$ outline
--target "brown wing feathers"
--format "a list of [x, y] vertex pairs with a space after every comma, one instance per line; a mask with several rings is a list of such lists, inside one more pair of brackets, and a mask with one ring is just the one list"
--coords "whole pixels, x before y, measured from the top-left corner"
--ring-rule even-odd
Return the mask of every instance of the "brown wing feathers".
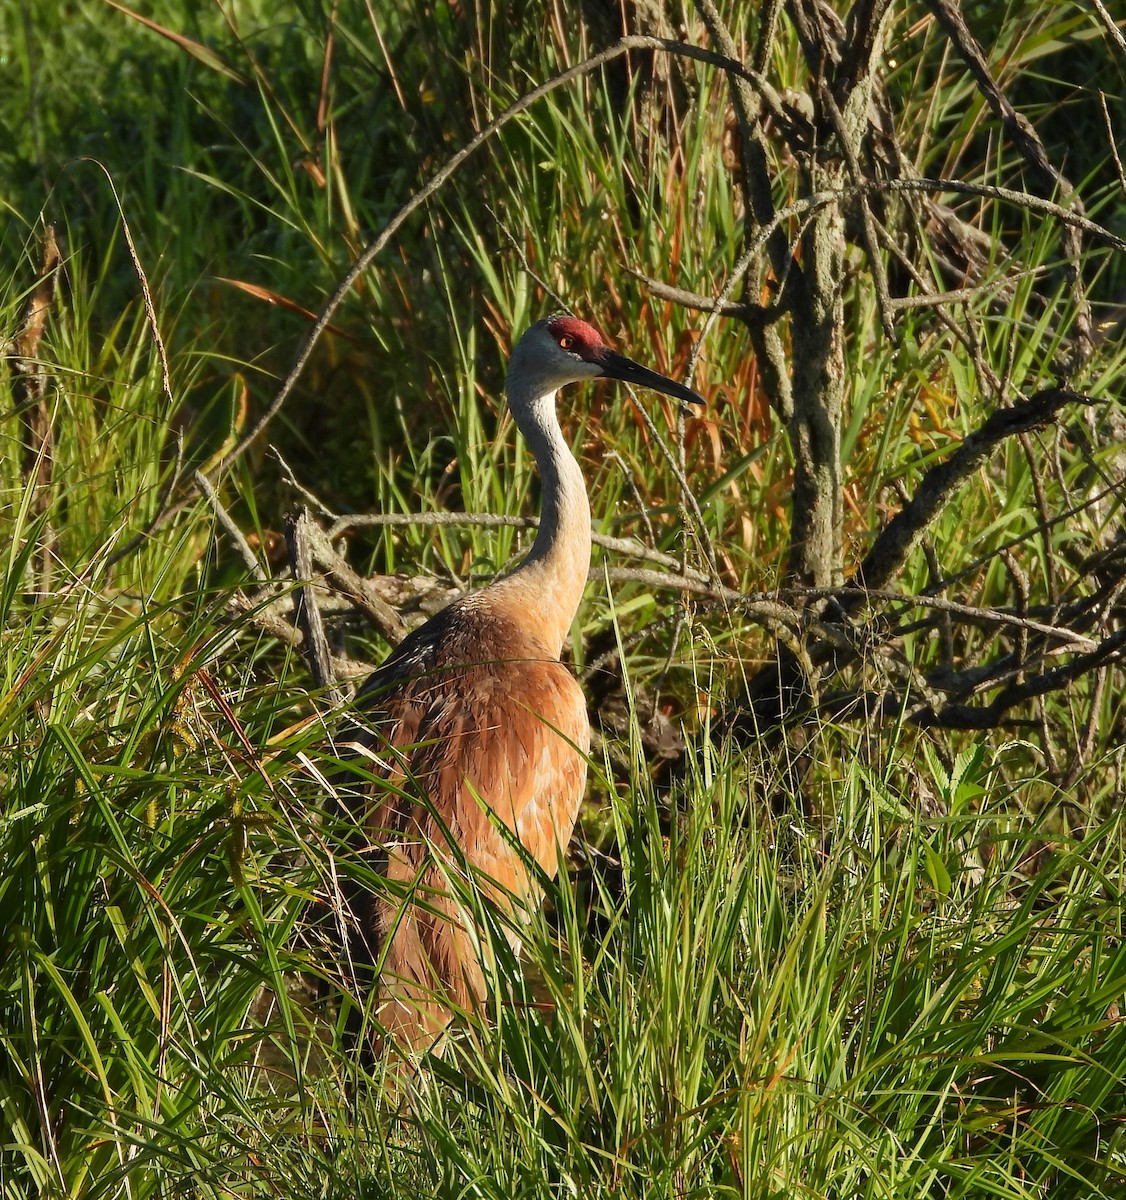
[[369, 783], [352, 793], [366, 846], [383, 857], [388, 885], [385, 894], [356, 898], [360, 956], [379, 967], [376, 1019], [400, 1048], [425, 1049], [441, 1035], [454, 1008], [472, 1008], [484, 998], [485, 978], [478, 957], [477, 934], [454, 893], [468, 872], [477, 878], [491, 902], [509, 910], [512, 898], [529, 899], [538, 891], [513, 840], [551, 877], [571, 834], [585, 783], [589, 730], [582, 691], [568, 669], [528, 638], [520, 638], [471, 605], [454, 605], [424, 629], [433, 636], [404, 643], [362, 691], [369, 732], [361, 736], [377, 758], [393, 765], [385, 786]]

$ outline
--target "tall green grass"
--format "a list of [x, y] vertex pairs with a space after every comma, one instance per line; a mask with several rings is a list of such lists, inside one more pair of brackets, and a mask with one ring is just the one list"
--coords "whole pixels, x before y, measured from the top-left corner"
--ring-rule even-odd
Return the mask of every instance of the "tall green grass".
[[858, 761], [832, 790], [833, 818], [815, 829], [799, 809], [763, 806], [763, 779], [740, 769], [726, 745], [704, 739], [694, 772], [669, 802], [642, 782], [612, 800], [617, 856], [594, 861], [581, 894], [564, 882], [526, 932], [524, 972], [502, 957], [491, 1022], [470, 1021], [441, 1063], [417, 1077], [409, 1119], [390, 1117], [374, 1081], [325, 1038], [331, 1027], [283, 976], [307, 965], [293, 926], [328, 866], [322, 825], [290, 768], [209, 779], [203, 747], [170, 749], [143, 768], [100, 762], [57, 728], [9, 784], [25, 803], [5, 819], [4, 1076], [6, 1194], [92, 1195], [237, 1194], [540, 1195], [1115, 1196], [1124, 1182], [1115, 1121], [1123, 1106], [1122, 814], [1080, 837], [1046, 837], [1041, 818], [1021, 815], [1022, 793], [1000, 786], [991, 754], [967, 755], [951, 775], [934, 763], [924, 780], [949, 802], [946, 814], [929, 819], [882, 771]]
[[[1067, 795], [1051, 785], [1035, 741], [826, 726], [811, 730], [804, 792], [782, 762], [734, 747], [711, 724], [727, 687], [771, 649], [739, 615], [689, 612], [670, 661], [675, 597], [640, 584], [590, 588], [575, 634], [626, 646], [627, 733], [607, 739], [570, 867], [528, 928], [519, 966], [497, 938], [498, 979], [488, 1019], [464, 1021], [445, 1058], [420, 1072], [406, 1113], [388, 1111], [379, 1074], [348, 1050], [338, 971], [308, 930], [308, 913], [360, 866], [322, 810], [330, 761], [302, 665], [227, 603], [244, 574], [200, 499], [152, 530], [173, 472], [214, 459], [269, 397], [307, 320], [277, 299], [313, 311], [358, 249], [427, 173], [515, 94], [585, 48], [581, 28], [521, 21], [502, 3], [467, 12], [410, 5], [242, 4], [232, 15], [164, 0], [145, 15], [194, 42], [187, 48], [103, 5], [82, 3], [59, 25], [43, 7], [0, 17], [3, 206], [0, 331], [17, 330], [36, 263], [41, 209], [62, 233], [66, 263], [42, 348], [57, 441], [54, 483], [38, 497], [21, 474], [22, 414], [0, 406], [0, 1197], [409, 1196], [1118, 1197], [1126, 1187], [1122, 818], [1114, 688], [1102, 696], [1099, 751]], [[625, 266], [703, 292], [719, 289], [742, 236], [729, 173], [717, 148], [727, 85], [695, 64], [668, 95], [675, 140], [647, 126], [644, 77], [591, 78], [530, 111], [412, 222], [342, 310], [270, 438], [333, 509], [529, 511], [533, 469], [498, 401], [511, 332], [554, 306], [527, 268], [657, 369], [682, 371], [699, 318], [653, 299]], [[907, 483], [979, 420], [979, 389], [959, 344], [924, 313], [905, 314], [897, 346], [883, 343], [861, 273], [851, 281], [850, 537], [860, 546], [884, 516], [889, 482]], [[729, 323], [707, 343], [699, 376], [714, 409], [688, 430], [687, 461], [728, 583], [754, 591], [776, 583], [785, 546], [788, 448], [765, 404], [744, 334]], [[682, 549], [679, 487], [629, 401], [594, 390], [566, 396], [566, 426], [587, 471], [601, 528]], [[980, 132], [983, 112], [916, 9], [906, 8], [890, 85], [923, 169], [994, 181], [1010, 169]], [[514, 560], [524, 533], [412, 528], [355, 537], [350, 552], [362, 566], [478, 582]], [[931, 531], [949, 571], [1004, 542], [1036, 505], [1016, 449], [975, 482]], [[1049, 379], [1058, 336], [1048, 314], [1069, 302], [1028, 279], [1002, 308], [975, 300], [984, 358], [1029, 391]], [[1071, 6], [1048, 4], [1021, 38], [1019, 12], [1001, 29], [1007, 84], [1035, 64], [1042, 85], [1083, 30]], [[223, 500], [265, 551], [290, 499], [261, 448], [221, 484]], [[691, 750], [671, 781], [645, 760], [640, 732], [655, 703], [686, 725]], [[1007, 216], [991, 228], [997, 243], [1040, 273], [1059, 268], [1053, 229]], [[113, 194], [93, 156], [111, 176], [153, 292], [178, 410], [171, 410]], [[1110, 341], [1076, 384], [1110, 396], [1122, 385], [1123, 352]], [[38, 594], [41, 509], [59, 538], [50, 589]], [[1060, 441], [1061, 492], [1088, 486], [1084, 453]], [[783, 38], [771, 67], [780, 86], [801, 84], [796, 46]], [[1049, 535], [1085, 546], [1105, 531], [1094, 512]], [[974, 596], [991, 603], [1003, 582], [997, 568], [973, 579]], [[751, 6], [731, 6], [737, 34], [754, 32]], [[904, 652], [926, 665], [934, 646], [908, 637]]]

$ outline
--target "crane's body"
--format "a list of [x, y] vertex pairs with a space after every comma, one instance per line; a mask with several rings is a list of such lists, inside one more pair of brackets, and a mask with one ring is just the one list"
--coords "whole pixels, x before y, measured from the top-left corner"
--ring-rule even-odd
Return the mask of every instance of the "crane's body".
[[560, 430], [555, 410], [555, 392], [568, 382], [605, 376], [649, 386], [692, 403], [704, 403], [695, 393], [611, 351], [590, 325], [571, 317], [554, 317], [531, 326], [513, 352], [506, 387], [510, 408], [535, 457], [542, 481], [541, 523], [531, 551], [513, 572], [455, 601], [408, 636], [364, 685], [355, 702], [363, 720], [356, 737], [384, 780], [354, 788], [364, 850], [379, 856], [389, 887], [350, 898], [356, 928], [355, 957], [379, 968], [375, 1021], [399, 1053], [426, 1050], [439, 1038], [454, 1011], [474, 1008], [486, 994], [479, 935], [450, 882], [472, 872], [492, 902], [505, 909], [537, 898], [528, 857], [550, 878], [571, 836], [584, 790], [590, 734], [584, 695], [559, 655], [581, 600], [590, 560], [590, 510], [583, 476]]

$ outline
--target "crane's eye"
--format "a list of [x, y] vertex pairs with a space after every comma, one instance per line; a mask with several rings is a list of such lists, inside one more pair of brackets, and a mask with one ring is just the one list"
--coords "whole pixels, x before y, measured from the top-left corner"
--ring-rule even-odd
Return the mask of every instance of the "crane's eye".
[[558, 343], [560, 347], [566, 350], [571, 350], [574, 345], [574, 338], [569, 335], [564, 335], [559, 338]]

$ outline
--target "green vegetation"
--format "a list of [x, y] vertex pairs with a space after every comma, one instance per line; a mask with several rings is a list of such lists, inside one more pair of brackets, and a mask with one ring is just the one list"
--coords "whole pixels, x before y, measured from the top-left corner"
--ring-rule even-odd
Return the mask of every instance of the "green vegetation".
[[[1122, 657], [1015, 711], [1020, 723], [955, 731], [829, 705], [792, 738], [748, 739], [732, 715], [776, 643], [743, 612], [635, 577], [592, 582], [573, 639], [580, 673], [621, 647], [621, 664], [587, 675], [605, 722], [570, 867], [528, 929], [519, 966], [497, 940], [498, 984], [489, 1020], [468, 1020], [448, 1055], [418, 1076], [409, 1119], [386, 1111], [379, 1072], [347, 1050], [336, 970], [307, 930], [311, 904], [360, 871], [324, 812], [325, 728], [301, 657], [231, 599], [254, 588], [191, 473], [212, 469], [269, 403], [316, 311], [367, 242], [445, 160], [519, 95], [605, 44], [563, 6], [279, 3], [202, 6], [159, 0], [139, 20], [106, 2], [0, 11], [0, 954], [0, 1198], [622, 1196], [1113, 1198], [1126, 1192], [1126, 979]], [[533, 466], [500, 403], [511, 333], [564, 302], [655, 368], [680, 378], [706, 318], [659, 296], [633, 273], [716, 295], [744, 246], [728, 82], [713, 66], [637, 55], [560, 87], [503, 128], [405, 226], [347, 297], [274, 425], [216, 484], [266, 569], [292, 492], [267, 444], [332, 512], [533, 511]], [[992, 405], [958, 330], [969, 330], [983, 365], [1028, 395], [1053, 383], [1077, 321], [1056, 220], [984, 198], [942, 196], [987, 235], [971, 295], [950, 308], [902, 307], [894, 343], [882, 334], [872, 274], [855, 254], [846, 287], [845, 541], [852, 565], [933, 464], [982, 423]], [[701, 564], [711, 549], [726, 588], [763, 593], [785, 582], [793, 456], [740, 323], [712, 325], [693, 379], [714, 406], [675, 443], [676, 414], [657, 403], [654, 434], [627, 396], [606, 386], [565, 393], [567, 424], [590, 483], [597, 528]], [[1028, 613], [1085, 594], [1087, 558], [1121, 559], [1122, 415], [1105, 404], [998, 449], [945, 507], [895, 585], [915, 596], [942, 570], [966, 604], [1005, 608], [1023, 577]], [[1126, 237], [1126, 210], [1098, 96], [1122, 140], [1126, 59], [1085, 10], [1053, 3], [965, 6], [1007, 94], [1032, 118], [1096, 221]], [[1015, 156], [928, 9], [907, 3], [893, 11], [882, 70], [903, 146], [920, 174], [1019, 187]], [[395, 526], [355, 531], [348, 555], [358, 569], [478, 584], [515, 559], [528, 535], [509, 528]], [[1069, 385], [1120, 406], [1126, 374], [1121, 313], [1126, 258], [1089, 239], [1082, 262], [1100, 337]], [[50, 222], [63, 254], [37, 357], [53, 439], [48, 455], [33, 439], [18, 346]], [[895, 653], [878, 660], [890, 678], [918, 678], [938, 664], [945, 632], [901, 613]], [[765, 72], [780, 91], [809, 85], [794, 29], [783, 16]], [[681, 729], [688, 749], [669, 766], [653, 754], [653, 711]], [[955, 631], [960, 655], [999, 653], [1005, 632], [988, 624]], [[341, 632], [351, 655], [376, 662], [388, 649], [374, 632]], [[724, 15], [753, 46], [758, 6], [727, 3]], [[786, 206], [793, 169], [778, 149], [775, 205]], [[698, 527], [676, 477], [679, 454], [705, 523]], [[596, 570], [634, 564], [599, 549]], [[922, 258], [950, 252], [919, 233]]]

